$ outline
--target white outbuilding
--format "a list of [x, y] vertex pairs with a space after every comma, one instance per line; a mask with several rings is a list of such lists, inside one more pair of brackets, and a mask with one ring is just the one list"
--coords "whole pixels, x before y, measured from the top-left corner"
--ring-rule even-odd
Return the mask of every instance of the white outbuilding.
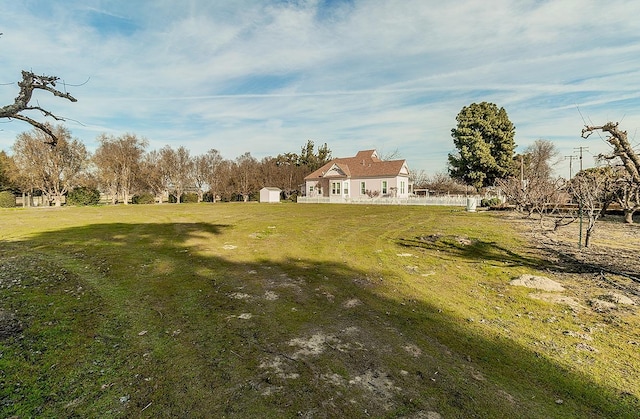
[[260, 191], [260, 203], [279, 203], [280, 199], [281, 189], [274, 187], [263, 187]]

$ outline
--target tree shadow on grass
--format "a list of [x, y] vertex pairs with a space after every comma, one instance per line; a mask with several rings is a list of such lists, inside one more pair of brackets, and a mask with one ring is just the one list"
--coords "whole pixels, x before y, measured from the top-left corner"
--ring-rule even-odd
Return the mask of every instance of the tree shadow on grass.
[[[0, 305], [27, 319], [21, 335], [1, 341], [0, 410], [4, 416], [237, 417], [422, 417], [431, 411], [447, 417], [631, 417], [640, 407], [638, 398], [595, 383], [506, 338], [489, 338], [440, 307], [419, 301], [408, 304], [383, 294], [385, 283], [370, 280], [385, 275], [379, 272], [353, 270], [347, 264], [298, 258], [242, 262], [216, 254], [224, 242], [225, 233], [234, 226], [201, 223], [133, 224], [120, 223], [91, 225], [46, 232], [19, 243], [0, 243], [8, 249], [0, 258], [1, 273]], [[534, 259], [524, 258], [492, 243], [477, 243], [472, 249], [441, 241], [435, 244], [457, 256], [536, 264]], [[7, 278], [23, 278], [19, 287], [5, 287]]]
[[460, 258], [470, 261], [491, 261], [504, 263], [510, 266], [539, 267], [546, 262], [542, 259], [515, 252], [494, 242], [454, 235], [441, 235], [435, 234], [433, 235], [421, 236], [413, 238], [399, 240], [398, 244], [405, 247], [417, 248], [432, 251], [441, 252], [439, 258], [448, 258], [451, 260], [456, 260]]

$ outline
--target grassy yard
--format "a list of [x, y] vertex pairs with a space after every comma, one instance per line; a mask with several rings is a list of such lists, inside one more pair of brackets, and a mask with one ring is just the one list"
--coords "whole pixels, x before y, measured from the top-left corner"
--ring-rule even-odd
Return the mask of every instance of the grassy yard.
[[350, 417], [465, 418], [638, 417], [640, 406], [640, 314], [631, 307], [609, 312], [596, 311], [582, 301], [579, 307], [529, 297], [533, 290], [508, 285], [510, 280], [523, 274], [543, 275], [563, 283], [569, 296], [581, 296], [582, 283], [535, 252], [498, 214], [469, 213], [453, 208], [279, 204], [217, 204], [196, 204], [0, 210], [0, 417], [33, 417]]

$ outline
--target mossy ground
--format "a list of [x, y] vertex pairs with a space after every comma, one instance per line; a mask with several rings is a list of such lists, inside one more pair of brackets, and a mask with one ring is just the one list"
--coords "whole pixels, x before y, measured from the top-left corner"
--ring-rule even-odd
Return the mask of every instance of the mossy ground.
[[[445, 417], [635, 417], [640, 408], [639, 312], [631, 305], [604, 312], [589, 307], [589, 297], [604, 290], [567, 271], [527, 241], [506, 221], [492, 213], [468, 213], [454, 208], [279, 204], [223, 204], [219, 203], [13, 210], [0, 210], [0, 308], [16, 330], [0, 340], [0, 414], [5, 417], [425, 417], [437, 413]], [[561, 282], [582, 308], [530, 298], [531, 290], [509, 286], [510, 280], [524, 273], [547, 276]]]

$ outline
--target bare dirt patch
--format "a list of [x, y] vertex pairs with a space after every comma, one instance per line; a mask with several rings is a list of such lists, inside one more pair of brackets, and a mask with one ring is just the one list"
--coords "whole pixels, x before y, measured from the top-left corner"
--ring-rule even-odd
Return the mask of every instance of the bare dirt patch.
[[353, 308], [359, 306], [363, 304], [360, 300], [356, 298], [353, 298], [348, 300], [343, 303], [343, 307], [348, 308]]
[[[524, 218], [522, 214], [513, 212], [500, 214], [522, 234], [533, 247], [533, 253], [538, 257], [549, 262], [546, 269], [556, 278], [571, 278], [578, 282], [578, 286], [573, 288], [574, 293], [580, 293], [583, 301], [597, 311], [607, 311], [621, 306], [633, 310], [640, 302], [640, 229], [640, 225], [631, 225], [623, 223], [620, 217], [608, 216], [606, 221], [598, 221], [592, 242], [588, 248], [579, 246], [579, 223], [577, 222], [554, 231], [541, 225], [540, 221], [532, 218]], [[576, 298], [563, 296], [564, 300], [558, 301], [575, 307]], [[552, 297], [548, 294], [538, 294], [538, 298], [546, 300], [561, 298]]]
[[18, 334], [23, 330], [22, 322], [18, 319], [12, 314], [0, 309], [0, 340], [5, 339]]
[[546, 277], [541, 276], [529, 275], [523, 275], [518, 278], [511, 281], [510, 284], [514, 286], [523, 286], [528, 288], [532, 288], [545, 291], [556, 291], [560, 292], [565, 290], [565, 288], [557, 282], [550, 279]]

